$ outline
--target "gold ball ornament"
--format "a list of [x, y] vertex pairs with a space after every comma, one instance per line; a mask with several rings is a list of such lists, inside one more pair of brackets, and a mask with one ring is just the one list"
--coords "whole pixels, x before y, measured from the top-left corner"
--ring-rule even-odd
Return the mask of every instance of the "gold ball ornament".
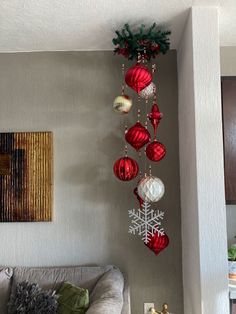
[[123, 95], [116, 97], [113, 103], [113, 107], [114, 111], [115, 111], [121, 114], [127, 114], [131, 109], [132, 105], [132, 101], [131, 97], [130, 97], [126, 95]]
[[148, 86], [141, 90], [140, 94], [139, 92], [140, 97], [147, 99], [148, 98], [153, 97], [156, 91], [156, 87], [154, 83], [152, 81]]

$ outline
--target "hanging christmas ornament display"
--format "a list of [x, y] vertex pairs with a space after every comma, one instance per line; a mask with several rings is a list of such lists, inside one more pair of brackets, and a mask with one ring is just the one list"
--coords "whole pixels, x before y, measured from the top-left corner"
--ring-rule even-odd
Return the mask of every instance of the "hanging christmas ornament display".
[[165, 187], [162, 181], [158, 178], [151, 175], [149, 176], [144, 176], [139, 182], [137, 187], [138, 191], [138, 195], [145, 201], [151, 203], [158, 202], [163, 196], [165, 192]]
[[128, 143], [138, 151], [139, 150], [150, 141], [151, 137], [149, 131], [139, 122], [138, 122], [128, 130], [125, 135], [125, 138]]
[[141, 90], [140, 94], [139, 92], [140, 97], [147, 99], [152, 97], [154, 96], [156, 91], [156, 87], [154, 83], [152, 81], [148, 86]]
[[132, 101], [131, 97], [130, 97], [126, 95], [121, 95], [117, 97], [116, 97], [113, 103], [113, 107], [114, 111], [115, 111], [121, 114], [127, 114], [131, 109], [132, 105]]
[[167, 234], [165, 234], [159, 235], [158, 233], [154, 233], [149, 239], [148, 243], [145, 243], [145, 244], [149, 249], [153, 251], [155, 255], [157, 255], [166, 248], [169, 244], [169, 238]]
[[152, 161], [157, 162], [161, 160], [165, 157], [166, 151], [165, 147], [162, 143], [158, 142], [155, 138], [155, 140], [147, 145], [146, 150], [146, 156]]
[[[124, 137], [125, 141], [131, 145], [133, 149], [137, 151], [138, 162], [127, 156], [127, 144], [125, 150], [125, 156], [116, 161], [113, 168], [115, 176], [120, 180], [125, 181], [129, 181], [137, 177], [138, 173], [140, 177], [136, 183], [133, 192], [139, 203], [139, 209], [130, 209], [128, 213], [131, 223], [129, 229], [129, 233], [140, 236], [147, 247], [157, 255], [169, 245], [169, 239], [161, 226], [161, 222], [165, 216], [163, 211], [151, 209], [150, 203], [156, 203], [162, 198], [165, 192], [165, 187], [161, 179], [151, 174], [151, 162], [157, 162], [163, 159], [166, 154], [166, 148], [157, 138], [157, 129], [163, 116], [157, 104], [157, 96], [158, 86], [155, 85], [154, 75], [156, 71], [156, 63], [149, 64], [148, 61], [155, 58], [159, 53], [166, 53], [170, 45], [169, 36], [171, 31], [165, 31], [158, 29], [155, 23], [147, 29], [144, 24], [139, 28], [138, 32], [132, 32], [129, 25], [125, 24], [121, 30], [116, 32], [116, 36], [113, 40], [115, 54], [121, 55], [130, 60], [134, 60], [134, 64], [125, 71], [123, 63], [122, 66], [122, 88], [121, 96], [116, 97], [113, 104], [113, 110], [125, 116], [132, 108], [136, 106], [138, 114], [136, 123], [131, 127], [124, 126], [128, 123], [122, 119], [122, 126], [126, 129]], [[132, 100], [125, 91], [127, 87], [133, 89], [137, 94]], [[152, 105], [151, 112], [149, 106], [149, 100]], [[153, 130], [153, 134], [150, 134], [150, 129]], [[145, 153], [142, 155], [142, 147]], [[149, 167], [149, 174], [146, 173]]]
[[137, 175], [139, 171], [139, 167], [136, 161], [133, 159], [129, 157], [125, 156], [117, 160], [114, 165], [113, 168], [114, 173], [117, 178], [122, 181], [129, 181], [135, 178]]
[[128, 69], [127, 73], [126, 71], [125, 80], [126, 84], [133, 89], [138, 93], [139, 93], [145, 88], [149, 86], [152, 81], [152, 75], [148, 68], [145, 66], [141, 64], [136, 64], [136, 65]]
[[161, 220], [163, 220], [164, 216], [164, 212], [159, 210], [155, 211], [149, 207], [151, 206], [148, 202], [144, 202], [141, 209], [136, 210], [132, 209], [128, 211], [129, 217], [132, 218], [131, 223], [129, 227], [129, 233], [136, 235], [137, 234], [141, 237], [145, 244], [148, 244], [154, 234], [158, 234], [159, 236], [164, 235], [164, 230], [161, 226]]

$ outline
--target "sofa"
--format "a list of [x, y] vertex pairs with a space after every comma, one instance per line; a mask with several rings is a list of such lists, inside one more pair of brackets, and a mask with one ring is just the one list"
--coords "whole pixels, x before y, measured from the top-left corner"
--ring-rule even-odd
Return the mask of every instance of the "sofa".
[[1, 267], [0, 274], [0, 314], [7, 314], [7, 303], [12, 292], [13, 294], [18, 282], [26, 281], [37, 284], [42, 288], [46, 290], [57, 290], [63, 282], [68, 281], [78, 286], [88, 289], [90, 294], [90, 306], [86, 313], [89, 314], [131, 314], [130, 305], [130, 297], [128, 284], [126, 279], [119, 269], [114, 266], [111, 265], [107, 266], [79, 266], [57, 267]]

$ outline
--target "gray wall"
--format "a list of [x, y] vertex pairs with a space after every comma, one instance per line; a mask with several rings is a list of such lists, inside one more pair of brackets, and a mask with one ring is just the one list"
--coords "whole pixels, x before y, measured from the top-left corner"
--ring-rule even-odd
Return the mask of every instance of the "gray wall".
[[[221, 47], [221, 76], [236, 76], [236, 47]], [[227, 227], [228, 245], [230, 245], [234, 243], [236, 243], [236, 239], [234, 238], [236, 235], [236, 205], [228, 205], [226, 206], [227, 210]]]
[[167, 147], [167, 157], [153, 168], [153, 173], [161, 177], [166, 185], [166, 196], [158, 203], [157, 207], [166, 211], [164, 226], [171, 242], [168, 248], [157, 257], [146, 247], [139, 238], [128, 234], [128, 223], [127, 210], [137, 206], [137, 202], [132, 193], [135, 182], [127, 183], [120, 182], [113, 176], [112, 167], [115, 160], [122, 155], [123, 144], [122, 139], [122, 129], [127, 122], [130, 126], [136, 121], [135, 110], [126, 118], [122, 118], [113, 112], [111, 105], [114, 97], [121, 91], [121, 60], [113, 56], [113, 52], [91, 52], [71, 53], [67, 52], [43, 53], [0, 54], [0, 131], [29, 131], [52, 130], [54, 135], [54, 218], [52, 223], [4, 223], [0, 224], [1, 253], [0, 264], [11, 265], [41, 265], [116, 264], [128, 275], [131, 288], [132, 306], [132, 313], [139, 314], [143, 313], [143, 302], [154, 301], [159, 309], [163, 301], [169, 302], [172, 313], [182, 314], [182, 290], [179, 175], [178, 144], [176, 51], [171, 51], [166, 55], [158, 58], [157, 67], [159, 104], [164, 116], [159, 129], [159, 138]]

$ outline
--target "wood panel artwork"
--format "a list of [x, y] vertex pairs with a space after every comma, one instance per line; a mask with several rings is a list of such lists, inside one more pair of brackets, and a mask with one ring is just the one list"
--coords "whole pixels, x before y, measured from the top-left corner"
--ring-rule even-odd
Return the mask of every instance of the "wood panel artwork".
[[0, 222], [24, 222], [51, 221], [52, 217], [52, 132], [22, 132], [20, 133], [0, 133]]

